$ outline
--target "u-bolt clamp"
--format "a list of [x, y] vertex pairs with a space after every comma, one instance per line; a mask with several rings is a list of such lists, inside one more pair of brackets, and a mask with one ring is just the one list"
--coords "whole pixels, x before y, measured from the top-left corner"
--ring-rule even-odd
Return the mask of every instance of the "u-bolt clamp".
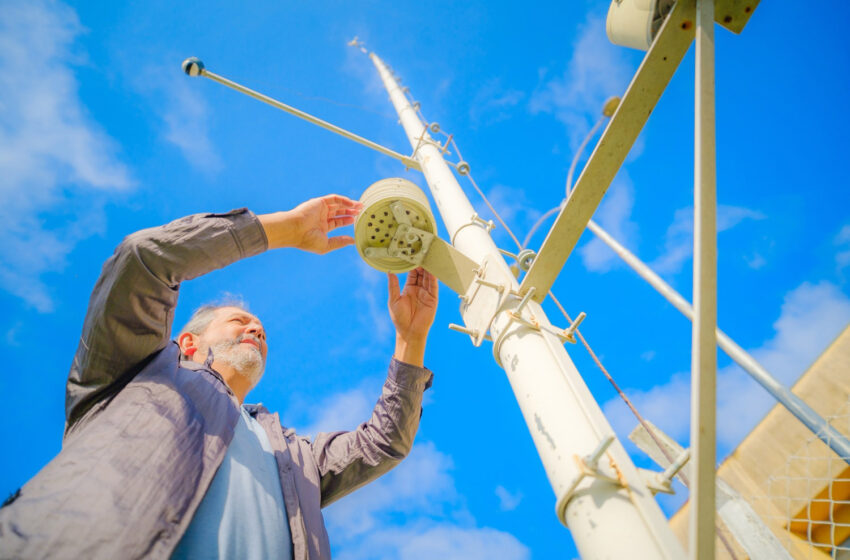
[[491, 220], [483, 220], [477, 213], [473, 213], [470, 219], [470, 222], [463, 224], [456, 230], [451, 239], [451, 244], [455, 246], [455, 241], [459, 233], [465, 228], [471, 226], [479, 226], [484, 228], [488, 234], [495, 228], [495, 223]]
[[573, 479], [567, 489], [558, 499], [556, 503], [556, 514], [559, 520], [566, 526], [565, 518], [567, 505], [574, 496], [578, 486], [585, 477], [592, 477], [616, 484], [621, 486], [625, 483], [618, 478], [609, 476], [599, 470], [599, 461], [616, 438], [612, 433], [601, 440], [595, 449], [588, 455], [584, 457], [574, 456], [579, 471]]

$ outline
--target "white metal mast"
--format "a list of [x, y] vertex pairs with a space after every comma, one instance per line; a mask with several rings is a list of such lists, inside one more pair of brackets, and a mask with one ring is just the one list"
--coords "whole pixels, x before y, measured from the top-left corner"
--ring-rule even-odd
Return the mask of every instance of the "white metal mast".
[[[539, 304], [530, 297], [519, 297], [519, 285], [485, 227], [479, 227], [474, 210], [443, 157], [441, 150], [428, 134], [427, 123], [422, 122], [385, 64], [372, 52], [371, 57], [389, 94], [455, 247], [480, 264], [477, 291], [461, 305], [461, 313], [473, 337], [481, 336], [488, 326], [493, 340], [494, 357], [505, 370], [557, 498], [557, 514], [570, 529], [579, 553], [585, 558], [682, 558], [684, 551], [668, 526], [665, 517], [589, 391]], [[482, 317], [494, 314], [496, 318], [481, 325]]]
[[691, 444], [694, 479], [691, 489], [690, 542], [689, 552], [692, 559], [713, 559], [715, 555], [715, 525], [704, 521], [715, 517], [716, 421], [716, 302], [717, 298], [716, 265], [716, 161], [715, 136], [714, 45], [714, 0], [697, 0], [695, 40], [696, 48], [695, 111], [694, 219], [693, 295], [694, 309], [692, 336], [691, 423]]

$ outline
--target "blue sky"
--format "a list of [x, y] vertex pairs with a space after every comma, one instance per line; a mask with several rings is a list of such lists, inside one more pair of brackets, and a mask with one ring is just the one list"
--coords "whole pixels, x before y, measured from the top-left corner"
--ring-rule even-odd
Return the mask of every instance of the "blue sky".
[[[608, 96], [622, 94], [642, 54], [609, 44], [603, 32], [607, 2], [550, 2], [519, 8], [515, 3], [281, 2], [230, 3], [0, 2], [0, 342], [8, 362], [0, 383], [1, 493], [14, 491], [60, 450], [65, 382], [89, 296], [102, 263], [126, 234], [189, 214], [246, 206], [259, 213], [290, 208], [306, 198], [334, 191], [356, 198], [372, 181], [402, 175], [424, 186], [421, 177], [397, 163], [210, 82], [184, 76], [179, 62], [197, 55], [213, 70], [402, 152], [410, 150], [370, 61], [345, 43], [357, 34], [401, 75], [428, 117], [455, 136], [479, 183], [521, 238], [542, 213], [560, 202], [569, 161]], [[719, 324], [785, 383], [792, 383], [850, 320], [850, 208], [846, 95], [850, 87], [846, 3], [831, 1], [801, 17], [789, 2], [763, 2], [741, 37], [717, 29]], [[326, 510], [331, 540], [337, 558], [545, 558], [574, 552], [572, 541], [553, 514], [554, 498], [506, 379], [486, 347], [476, 349], [445, 325], [459, 321], [458, 300], [444, 288], [426, 362], [436, 375], [413, 453], [399, 469]], [[322, 257], [283, 250], [253, 258], [183, 285], [176, 320], [182, 324], [195, 306], [228, 292], [241, 294], [268, 326], [271, 357], [265, 378], [248, 400], [261, 401], [302, 432], [353, 428], [366, 417], [379, 390], [394, 338], [385, 310], [386, 282], [350, 249]], [[581, 329], [606, 365], [648, 418], [685, 444], [688, 432], [690, 324], [586, 232], [554, 288], [570, 312], [589, 314]], [[690, 299], [693, 132], [693, 52], [686, 57], [596, 215], [596, 219]], [[772, 404], [754, 382], [719, 354], [719, 454], [730, 451]], [[568, 347], [569, 353], [620, 435], [635, 425], [581, 347]], [[661, 503], [671, 513], [684, 498], [680, 495]], [[510, 249], [510, 239], [497, 228], [496, 242]], [[470, 188], [471, 200], [485, 216], [486, 210]], [[650, 464], [630, 446], [637, 464]]]

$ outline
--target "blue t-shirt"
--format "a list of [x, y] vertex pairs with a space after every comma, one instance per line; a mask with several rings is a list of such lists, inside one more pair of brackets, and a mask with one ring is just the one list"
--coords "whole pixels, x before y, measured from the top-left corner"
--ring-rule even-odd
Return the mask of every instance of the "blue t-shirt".
[[243, 560], [292, 559], [291, 536], [276, 461], [267, 435], [261, 425], [241, 406], [241, 414], [225, 457], [187, 530], [173, 554], [174, 559], [238, 559]]

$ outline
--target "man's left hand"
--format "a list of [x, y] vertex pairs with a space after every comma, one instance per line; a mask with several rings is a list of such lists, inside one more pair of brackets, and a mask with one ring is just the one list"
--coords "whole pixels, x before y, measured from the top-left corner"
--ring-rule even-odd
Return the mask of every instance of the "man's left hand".
[[404, 289], [400, 290], [398, 278], [395, 274], [388, 274], [389, 290], [389, 298], [388, 305], [391, 318], [397, 331], [395, 357], [399, 360], [414, 365], [423, 366], [425, 347], [429, 330], [434, 321], [438, 300], [438, 281], [433, 275], [421, 268], [409, 271]]
[[258, 216], [269, 241], [269, 248], [292, 247], [315, 253], [322, 254], [354, 243], [353, 237], [346, 235], [329, 237], [328, 233], [334, 229], [351, 224], [362, 208], [361, 203], [340, 195], [327, 195], [309, 200], [288, 211]]

